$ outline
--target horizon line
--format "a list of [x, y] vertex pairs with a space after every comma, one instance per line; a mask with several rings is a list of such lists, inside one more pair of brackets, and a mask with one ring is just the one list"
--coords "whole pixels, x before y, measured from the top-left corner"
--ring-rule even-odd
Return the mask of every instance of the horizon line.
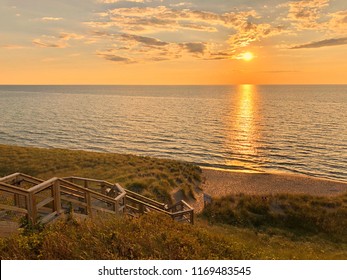
[[297, 86], [318, 85], [322, 85], [320, 86], [327, 85], [343, 85], [347, 86], [347, 83], [295, 83], [291, 83], [285, 84], [287, 83], [269, 84], [256, 84], [248, 83], [226, 84], [77, 84], [79, 83], [73, 84], [53, 84], [55, 83], [49, 84], [15, 84], [1, 84], [0, 82], [0, 86], [237, 86], [244, 85], [265, 86], [271, 86], [271, 85], [275, 86], [279, 85], [284, 86]]

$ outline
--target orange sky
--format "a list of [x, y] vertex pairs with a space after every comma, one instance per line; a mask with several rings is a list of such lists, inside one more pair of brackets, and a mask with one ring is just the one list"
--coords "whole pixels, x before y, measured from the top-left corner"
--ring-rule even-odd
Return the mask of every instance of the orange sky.
[[[261, 84], [294, 84], [347, 83], [347, 10], [344, 0], [265, 1], [235, 0], [232, 6], [228, 0], [207, 1], [197, 0], [186, 2], [166, 0], [143, 0], [121, 1], [117, 0], [53, 1], [45, 1], [38, 6], [34, 0], [21, 1], [16, 0], [0, 2], [0, 24], [3, 28], [0, 39], [0, 84], [240, 84], [244, 83]], [[251, 52], [254, 58], [249, 61], [241, 59], [244, 52]]]

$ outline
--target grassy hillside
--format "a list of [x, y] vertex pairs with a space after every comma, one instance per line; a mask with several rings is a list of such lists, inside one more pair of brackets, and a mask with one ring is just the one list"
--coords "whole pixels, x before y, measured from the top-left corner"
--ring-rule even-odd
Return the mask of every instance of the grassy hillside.
[[167, 202], [171, 202], [170, 192], [174, 189], [182, 189], [186, 196], [194, 196], [194, 189], [201, 181], [201, 171], [199, 167], [187, 163], [170, 160], [121, 154], [100, 153], [59, 149], [46, 149], [0, 145], [0, 177], [17, 172], [21, 172], [36, 177], [47, 179], [52, 177], [77, 176], [106, 180], [112, 183], [117, 182], [131, 190], [135, 191], [152, 198]]
[[304, 195], [289, 195], [285, 194], [281, 195], [265, 196], [251, 196], [240, 194], [240, 195], [224, 197], [216, 199], [204, 209], [202, 216], [211, 223], [220, 223], [249, 228], [259, 231], [270, 233], [279, 232], [295, 238], [304, 237], [308, 237], [317, 235], [321, 238], [346, 244], [347, 242], [347, 194], [334, 197], [316, 197]]
[[131, 219], [124, 217], [104, 217], [94, 220], [76, 221], [72, 216], [50, 225], [39, 231], [26, 231], [19, 235], [15, 235], [5, 239], [0, 239], [0, 259], [343, 259], [347, 258], [346, 244], [335, 243], [315, 236], [300, 238], [294, 238], [281, 234], [271, 234], [250, 229], [230, 226], [210, 225], [201, 220], [195, 225], [173, 222], [170, 218], [158, 214], [152, 213], [137, 219]]
[[[136, 219], [125, 217], [103, 216], [93, 220], [78, 221], [73, 213], [58, 221], [45, 227], [20, 229], [18, 233], [6, 238], [0, 239], [0, 259], [7, 259], [347, 259], [346, 223], [347, 219], [347, 194], [336, 197], [320, 197], [288, 195], [279, 195], [266, 197], [239, 195], [216, 199], [197, 217], [195, 226], [171, 221], [168, 217], [152, 213]], [[45, 179], [55, 176], [66, 176], [71, 175], [91, 177], [120, 183], [129, 188], [160, 200], [170, 201], [170, 190], [181, 188], [189, 195], [200, 182], [201, 170], [193, 165], [180, 162], [127, 155], [96, 153], [55, 149], [26, 148], [0, 145], [0, 177], [15, 172], [22, 172]]]

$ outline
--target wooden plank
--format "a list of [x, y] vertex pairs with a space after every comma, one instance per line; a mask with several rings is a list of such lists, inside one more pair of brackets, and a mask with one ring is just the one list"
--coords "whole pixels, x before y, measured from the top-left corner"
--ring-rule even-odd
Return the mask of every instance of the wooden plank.
[[185, 211], [180, 211], [172, 213], [169, 214], [173, 217], [175, 217], [181, 215], [188, 214], [186, 213], [190, 213], [194, 210], [183, 210]]
[[152, 204], [157, 207], [162, 209], [165, 210], [165, 204], [163, 203], [158, 202], [154, 200], [150, 199], [139, 194], [128, 190], [125, 190], [126, 194], [131, 197], [133, 197], [139, 200], [146, 202], [150, 204]]
[[126, 205], [125, 208], [128, 208], [137, 212], [139, 211], [139, 209], [130, 205]]
[[61, 200], [64, 201], [70, 202], [75, 204], [79, 206], [87, 207], [87, 203], [86, 203], [76, 200], [62, 197]]
[[181, 200], [181, 203], [185, 206], [187, 207], [185, 208], [192, 209], [194, 208], [192, 207], [188, 204], [188, 203], [183, 200]]
[[58, 178], [56, 177], [54, 177], [37, 185], [29, 189], [28, 191], [35, 194], [36, 193], [41, 191], [47, 188], [52, 186], [54, 182], [58, 180]]
[[175, 208], [180, 205], [181, 205], [181, 201], [179, 201], [174, 204], [169, 206], [167, 210], [171, 210]]
[[56, 181], [55, 183], [54, 181], [53, 188], [54, 205], [54, 211], [58, 212], [58, 214], [61, 210], [61, 198], [60, 185], [58, 181]]
[[28, 213], [27, 209], [17, 207], [3, 204], [0, 204], [0, 209], [2, 209], [14, 211], [26, 214], [28, 214]]
[[36, 205], [36, 210], [40, 209], [43, 205], [44, 206], [49, 203], [55, 200], [54, 199], [53, 197], [49, 197], [45, 199]]
[[109, 186], [113, 186], [114, 185], [108, 182], [103, 180], [99, 180], [90, 178], [86, 178], [80, 177], [71, 176], [69, 177], [65, 177], [61, 179], [66, 180], [70, 180], [68, 179], [83, 181], [81, 182], [87, 181], [97, 183], [102, 183]]
[[15, 194], [19, 194], [21, 195], [28, 196], [29, 191], [15, 186], [14, 186], [1, 182], [0, 183], [0, 190]]
[[92, 215], [92, 213], [91, 206], [92, 208], [91, 201], [91, 197], [90, 193], [86, 192], [85, 195], [86, 207], [87, 213], [88, 215]]
[[138, 203], [136, 204], [142, 205], [157, 211], [163, 213], [168, 214], [170, 215], [171, 213], [167, 211], [152, 205], [141, 201], [137, 199], [131, 197], [127, 197], [127, 201], [128, 200], [131, 202]]
[[0, 178], [0, 182], [4, 182], [12, 180], [17, 178], [20, 174], [21, 173], [14, 173], [9, 175], [8, 175], [4, 177], [2, 177]]
[[43, 182], [44, 182], [44, 180], [33, 177], [26, 174], [20, 173], [19, 177], [20, 176], [25, 182], [31, 183], [35, 185], [39, 184]]
[[54, 218], [58, 215], [58, 212], [56, 211], [52, 213], [49, 214], [44, 217], [39, 220], [44, 224], [51, 221]]
[[76, 185], [70, 182], [60, 179], [61, 183], [60, 185], [65, 188], [66, 186], [67, 185], [73, 188], [77, 189], [83, 193], [86, 192], [88, 192], [95, 197], [102, 198], [102, 199], [111, 203], [113, 203], [115, 199], [107, 196], [95, 191], [89, 189], [85, 189], [85, 188], [78, 185]]
[[68, 188], [64, 187], [61, 186], [60, 191], [61, 195], [69, 195], [74, 196], [80, 198], [84, 198], [84, 193], [86, 192], [78, 191]]
[[20, 226], [18, 222], [6, 221], [0, 221], [0, 237], [6, 237], [10, 236], [19, 231], [17, 231]]

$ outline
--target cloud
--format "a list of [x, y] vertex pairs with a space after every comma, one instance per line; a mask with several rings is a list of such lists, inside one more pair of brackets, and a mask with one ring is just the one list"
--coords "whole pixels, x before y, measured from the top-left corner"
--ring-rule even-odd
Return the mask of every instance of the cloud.
[[107, 60], [114, 62], [120, 62], [130, 64], [128, 63], [133, 63], [135, 62], [126, 57], [123, 57], [113, 53], [112, 50], [107, 50], [109, 51], [101, 52], [97, 52], [97, 55]]
[[169, 43], [161, 41], [157, 39], [148, 37], [134, 35], [128, 34], [122, 34], [121, 37], [124, 41], [125, 40], [135, 41], [149, 46], [165, 46], [169, 44]]
[[294, 46], [289, 49], [294, 49], [313, 48], [329, 47], [333, 46], [346, 45], [347, 43], [347, 37], [343, 37], [345, 38], [335, 38], [318, 41], [300, 45]]
[[[198, 42], [184, 42], [180, 43], [172, 42], [167, 42], [154, 38], [125, 33], [117, 34], [107, 33], [103, 32], [102, 37], [108, 37], [111, 42], [113, 42], [112, 46], [107, 49], [101, 50], [97, 52], [98, 56], [108, 60], [119, 62], [132, 63], [141, 63], [151, 61], [159, 61], [179, 59], [179, 58], [192, 56], [206, 59], [211, 56], [211, 49], [213, 49], [210, 43]], [[121, 59], [126, 58], [128, 59]]]
[[183, 43], [179, 45], [181, 46], [187, 50], [191, 53], [204, 53], [204, 52], [206, 48], [206, 44], [204, 43], [200, 43], [201, 42], [197, 43]]
[[265, 23], [253, 24], [255, 23], [247, 22], [238, 27], [238, 32], [234, 35], [230, 36], [228, 42], [232, 49], [236, 49], [246, 47], [253, 42], [261, 40], [263, 38], [274, 36], [285, 32], [286, 30], [281, 26], [274, 27], [269, 24]]
[[[105, 10], [95, 14], [95, 20], [84, 23], [91, 28], [93, 42], [103, 42], [106, 48], [113, 51], [115, 56], [125, 57], [137, 62], [158, 61], [192, 57], [207, 60], [233, 59], [237, 49], [246, 47], [253, 42], [268, 37], [277, 35], [287, 31], [281, 26], [273, 26], [268, 23], [261, 23], [261, 19], [255, 10], [224, 12], [220, 13], [186, 8], [190, 3], [182, 2], [174, 7], [161, 5], [157, 6], [138, 5], [131, 7], [123, 7]], [[209, 38], [209, 33], [226, 34], [217, 43], [210, 40], [204, 43], [195, 32], [194, 39], [190, 41], [189, 36], [180, 37], [172, 36], [172, 41], [164, 41], [160, 38], [166, 32], [183, 32], [190, 30], [201, 33], [202, 38]], [[110, 56], [102, 56], [108, 60]]]
[[31, 42], [36, 46], [46, 48], [65, 48], [69, 46], [67, 42], [70, 40], [74, 39], [75, 40], [79, 40], [85, 38], [83, 37], [85, 36], [74, 33], [60, 32], [61, 33], [57, 36], [50, 36], [44, 35], [39, 38], [35, 39]]
[[61, 32], [59, 36], [60, 39], [65, 40], [70, 40], [72, 39], [79, 40], [84, 38], [84, 36], [79, 34], [73, 33]]
[[345, 11], [339, 11], [334, 13], [330, 13], [329, 15], [331, 18], [328, 24], [329, 30], [333, 31], [337, 33], [342, 33], [346, 34], [347, 30], [347, 10], [343, 10]]
[[43, 41], [40, 39], [35, 39], [31, 42], [35, 45], [39, 47], [48, 48], [63, 48], [67, 47], [67, 46], [66, 42], [56, 41], [58, 42], [47, 41]]
[[43, 17], [38, 20], [43, 21], [60, 21], [64, 19], [60, 17], [59, 17]]
[[323, 15], [322, 10], [329, 5], [329, 0], [303, 0], [299, 1], [288, 2], [289, 9], [288, 18], [298, 29], [313, 29], [317, 28], [320, 24], [318, 21]]
[[10, 50], [22, 49], [26, 47], [25, 46], [19, 45], [0, 45], [0, 48], [2, 48]]
[[151, 33], [155, 33], [159, 31], [174, 31], [187, 29], [205, 32], [218, 32], [217, 26], [223, 26], [229, 28], [236, 28], [246, 22], [252, 17], [256, 19], [257, 15], [255, 10], [235, 13], [233, 12], [221, 14], [210, 12], [186, 9], [174, 9], [163, 6], [158, 6], [156, 7], [142, 7], [120, 8], [112, 9], [102, 13], [97, 13], [100, 17], [100, 21], [94, 21], [86, 22], [87, 25], [96, 28], [108, 28], [115, 27], [119, 28], [124, 32]]

